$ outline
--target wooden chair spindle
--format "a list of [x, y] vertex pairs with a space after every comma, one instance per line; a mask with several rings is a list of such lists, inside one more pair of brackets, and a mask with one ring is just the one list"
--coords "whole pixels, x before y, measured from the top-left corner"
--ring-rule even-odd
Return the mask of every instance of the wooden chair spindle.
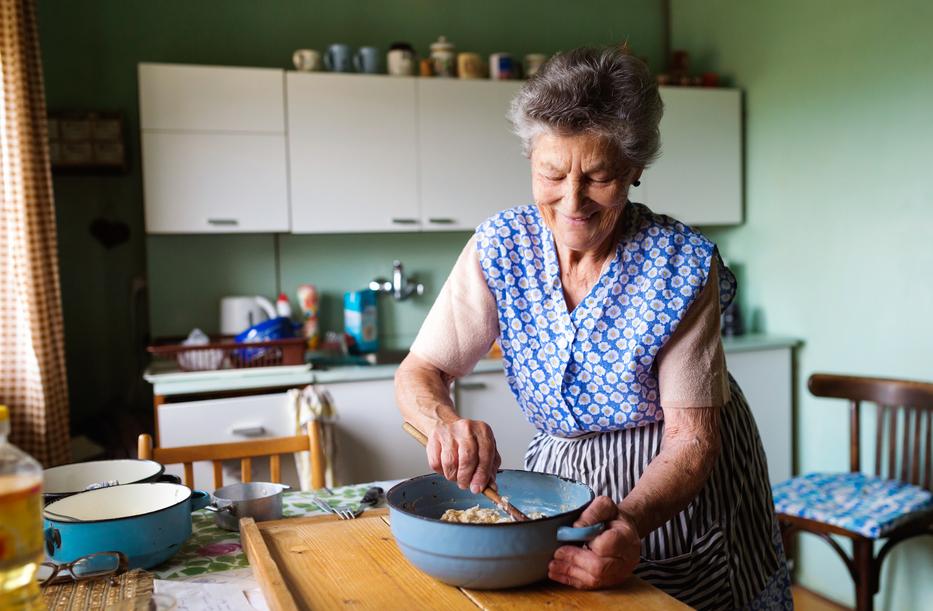
[[858, 401], [852, 400], [850, 403], [850, 472], [858, 472], [860, 469], [860, 453], [858, 441], [860, 437], [860, 405]]
[[194, 489], [194, 484], [193, 465], [192, 461], [183, 463], [184, 469], [184, 482], [187, 487]]
[[270, 478], [273, 483], [278, 483], [281, 481], [280, 462], [280, 457], [277, 453], [270, 456]]
[[213, 473], [214, 485], [215, 489], [223, 487], [223, 478], [222, 461], [218, 460], [212, 460], [213, 468]]
[[241, 458], [241, 480], [246, 483], [251, 482], [251, 458]]
[[921, 426], [921, 410], [916, 409], [912, 410], [914, 415], [913, 436], [913, 447], [911, 465], [911, 472], [909, 482], [915, 485], [919, 485], [921, 480], [920, 477], [920, 467], [919, 460], [920, 456]]
[[930, 470], [933, 469], [933, 412], [927, 411], [927, 434], [926, 453], [926, 457], [923, 462], [923, 487], [933, 492], [933, 486], [930, 485], [933, 478], [930, 477]]
[[883, 437], [884, 427], [886, 418], [887, 408], [883, 405], [877, 404], [876, 418], [875, 461], [875, 476], [881, 477], [882, 469], [882, 459]]
[[897, 424], [897, 406], [889, 406], [889, 428], [888, 432], [889, 436], [888, 443], [889, 443], [888, 452], [888, 479], [896, 479], [896, 454], [897, 444], [896, 440]]

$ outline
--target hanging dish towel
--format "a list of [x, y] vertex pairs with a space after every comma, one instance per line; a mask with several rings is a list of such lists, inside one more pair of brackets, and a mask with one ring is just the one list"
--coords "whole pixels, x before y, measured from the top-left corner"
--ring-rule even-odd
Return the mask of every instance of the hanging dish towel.
[[[336, 411], [331, 395], [323, 385], [309, 385], [301, 389], [290, 389], [287, 394], [287, 400], [292, 410], [296, 434], [305, 434], [307, 424], [313, 420], [319, 421], [320, 441], [324, 456], [325, 486], [330, 487], [337, 485], [334, 475], [334, 466], [337, 452], [335, 431]], [[301, 491], [311, 490], [311, 461], [309, 451], [294, 453]]]

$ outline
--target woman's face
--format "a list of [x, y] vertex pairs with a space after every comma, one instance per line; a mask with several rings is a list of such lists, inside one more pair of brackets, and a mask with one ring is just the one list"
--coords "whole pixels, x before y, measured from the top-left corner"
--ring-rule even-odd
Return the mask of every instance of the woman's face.
[[561, 135], [545, 133], [535, 137], [531, 156], [533, 197], [558, 244], [575, 251], [596, 252], [607, 247], [625, 205], [629, 187], [641, 174], [641, 168], [632, 168], [622, 159], [617, 150], [604, 139], [591, 134]]

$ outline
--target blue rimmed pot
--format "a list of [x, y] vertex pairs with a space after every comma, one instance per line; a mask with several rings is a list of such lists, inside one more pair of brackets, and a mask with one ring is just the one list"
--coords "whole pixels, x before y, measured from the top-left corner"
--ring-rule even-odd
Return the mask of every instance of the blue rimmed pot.
[[603, 524], [580, 528], [571, 527], [596, 496], [586, 484], [554, 475], [528, 471], [504, 470], [499, 472], [496, 479], [500, 493], [524, 513], [541, 512], [547, 517], [527, 522], [512, 522], [492, 524], [467, 524], [444, 522], [439, 519], [447, 509], [465, 509], [475, 506], [494, 508], [494, 504], [484, 497], [459, 488], [439, 474], [419, 476], [396, 485], [386, 494], [392, 532], [398, 546], [407, 559], [422, 571], [447, 584], [474, 589], [501, 589], [529, 584], [546, 578], [548, 565], [556, 549], [562, 545], [590, 541], [603, 531]]
[[53, 562], [68, 562], [88, 554], [106, 551], [121, 551], [129, 558], [129, 568], [151, 568], [172, 557], [192, 533], [191, 513], [206, 506], [210, 501], [210, 494], [173, 483], [142, 483], [116, 486], [78, 493], [51, 503], [44, 508], [46, 552]]

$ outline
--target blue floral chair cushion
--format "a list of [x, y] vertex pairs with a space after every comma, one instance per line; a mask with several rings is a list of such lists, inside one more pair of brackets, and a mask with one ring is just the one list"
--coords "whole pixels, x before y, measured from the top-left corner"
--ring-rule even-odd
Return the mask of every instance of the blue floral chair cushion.
[[850, 530], [870, 538], [883, 537], [915, 512], [933, 509], [933, 494], [922, 488], [895, 480], [888, 480], [860, 473], [810, 473], [773, 485], [773, 494], [776, 512], [815, 520]]

